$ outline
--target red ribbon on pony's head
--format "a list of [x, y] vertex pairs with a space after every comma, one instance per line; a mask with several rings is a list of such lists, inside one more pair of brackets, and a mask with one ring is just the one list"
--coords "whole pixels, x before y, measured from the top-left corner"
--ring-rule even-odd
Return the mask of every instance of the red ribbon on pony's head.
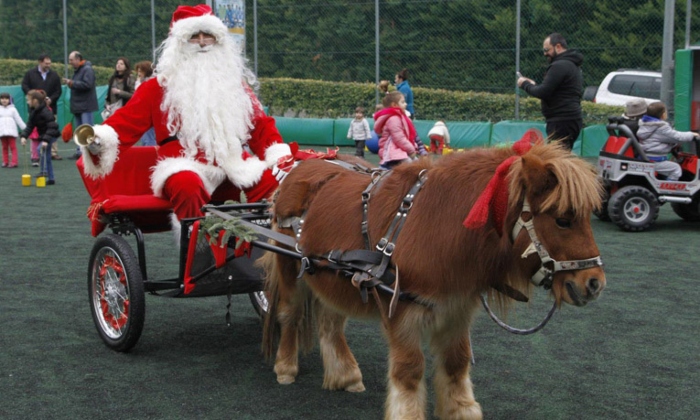
[[493, 217], [495, 228], [499, 236], [502, 236], [503, 226], [507, 209], [508, 199], [508, 193], [507, 178], [510, 167], [515, 160], [529, 151], [533, 144], [539, 144], [543, 143], [543, 135], [538, 129], [529, 129], [520, 140], [513, 144], [512, 148], [517, 155], [508, 158], [498, 166], [495, 173], [465, 219], [463, 225], [469, 229], [476, 229], [485, 226], [490, 214]]

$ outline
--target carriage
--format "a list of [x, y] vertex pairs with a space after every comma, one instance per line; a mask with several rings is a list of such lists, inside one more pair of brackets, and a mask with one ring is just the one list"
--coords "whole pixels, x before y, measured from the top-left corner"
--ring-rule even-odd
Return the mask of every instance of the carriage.
[[[145, 294], [179, 298], [248, 294], [256, 312], [263, 317], [267, 307], [260, 270], [253, 266], [255, 258], [259, 257], [262, 249], [236, 243], [237, 237], [231, 237], [223, 244], [223, 235], [214, 246], [207, 245], [211, 238], [200, 239], [202, 219], [186, 219], [182, 221], [179, 244], [179, 265], [177, 278], [155, 279], [148, 274], [144, 234], [171, 231], [170, 216], [172, 209], [168, 201], [154, 196], [149, 185], [150, 168], [156, 163], [156, 147], [133, 147], [123, 151], [111, 174], [104, 178], [96, 181], [85, 174], [82, 158], [78, 160], [77, 166], [91, 199], [88, 216], [91, 221], [91, 234], [98, 238], [93, 246], [89, 259], [88, 278], [89, 299], [93, 320], [101, 338], [107, 346], [117, 351], [126, 352], [136, 344], [142, 332], [145, 319]], [[269, 226], [269, 203], [227, 204], [213, 196], [212, 207], [219, 209], [227, 219], [235, 218], [251, 226]], [[132, 247], [126, 236], [135, 237], [136, 252]], [[112, 231], [98, 237], [106, 228]], [[173, 243], [174, 253], [178, 245]]]
[[[94, 203], [88, 213], [96, 236], [108, 225], [115, 233], [99, 238], [91, 254], [89, 274], [90, 302], [98, 331], [108, 346], [124, 352], [138, 340], [143, 324], [143, 295], [146, 290], [181, 297], [231, 292], [236, 273], [225, 272], [208, 286], [207, 277], [244, 258], [240, 253], [249, 242], [254, 250], [268, 250], [258, 261], [265, 272], [264, 292], [257, 273], [251, 288], [236, 286], [235, 293], [253, 293], [253, 303], [264, 313], [263, 352], [273, 360], [279, 384], [292, 384], [299, 371], [299, 351], [311, 348], [314, 331], [318, 334], [324, 368], [323, 388], [356, 392], [364, 391], [361, 372], [343, 334], [348, 316], [380, 318], [389, 346], [389, 376], [385, 418], [425, 419], [426, 390], [422, 338], [428, 339], [436, 360], [434, 383], [437, 398], [436, 415], [441, 418], [481, 418], [481, 408], [475, 399], [469, 374], [471, 354], [470, 325], [485, 296], [506, 310], [510, 300], [526, 300], [535, 285], [550, 291], [554, 302], [552, 311], [563, 303], [581, 307], [598, 298], [607, 283], [590, 224], [590, 213], [600, 205], [601, 188], [593, 167], [556, 144], [547, 145], [524, 138], [509, 149], [481, 149], [405, 164], [387, 172], [318, 159], [302, 162], [287, 177], [275, 194], [274, 203], [207, 206], [207, 212], [225, 220], [235, 220], [268, 240], [246, 238], [242, 235], [218, 236], [211, 258], [215, 262], [194, 270], [199, 219], [182, 224], [179, 279], [153, 282], [146, 274], [142, 232], [167, 230], [168, 203], [153, 197], [136, 169], [152, 167], [155, 151], [135, 147], [124, 152], [108, 179], [97, 183], [83, 177]], [[137, 238], [139, 258], [125, 244], [119, 234], [134, 233]], [[424, 247], [439, 256], [439, 260], [421, 258]], [[141, 185], [140, 190], [124, 191], [125, 185]]]

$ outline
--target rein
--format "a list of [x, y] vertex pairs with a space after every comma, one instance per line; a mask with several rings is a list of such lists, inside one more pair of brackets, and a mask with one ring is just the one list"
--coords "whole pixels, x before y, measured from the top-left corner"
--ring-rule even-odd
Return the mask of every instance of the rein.
[[479, 296], [482, 304], [489, 315], [494, 322], [501, 327], [507, 331], [514, 334], [521, 335], [527, 335], [535, 333], [542, 329], [549, 321], [553, 315], [556, 308], [556, 302], [553, 303], [552, 307], [549, 311], [545, 317], [537, 326], [527, 329], [520, 329], [512, 327], [501, 320], [497, 316], [490, 308], [484, 295], [483, 294]]

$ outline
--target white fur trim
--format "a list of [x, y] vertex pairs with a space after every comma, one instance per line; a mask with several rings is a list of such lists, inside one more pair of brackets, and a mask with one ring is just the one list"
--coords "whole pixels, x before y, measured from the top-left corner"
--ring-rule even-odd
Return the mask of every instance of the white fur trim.
[[191, 36], [200, 32], [201, 31], [215, 36], [219, 40], [223, 39], [226, 36], [228, 36], [228, 30], [222, 21], [217, 17], [213, 15], [204, 15], [202, 16], [185, 18], [174, 23], [170, 31], [170, 34], [183, 41], [187, 41]]
[[156, 163], [150, 178], [152, 191], [153, 189], [155, 196], [162, 197], [162, 190], [167, 179], [174, 174], [184, 171], [191, 171], [197, 174], [203, 182], [205, 188], [210, 195], [222, 182], [225, 178], [225, 174], [222, 169], [212, 165], [208, 165], [188, 158], [180, 157], [178, 158], [168, 158], [160, 160]]
[[180, 246], [181, 234], [181, 223], [174, 212], [170, 214], [170, 219], [172, 231], [173, 233], [176, 246], [178, 247]]
[[83, 161], [85, 173], [94, 179], [102, 177], [112, 172], [114, 165], [118, 159], [120, 141], [116, 132], [113, 128], [107, 125], [95, 125], [93, 128], [96, 139], [98, 139], [101, 145], [99, 157], [99, 163], [96, 165], [90, 157], [90, 153], [87, 147], [81, 146], [81, 151], [84, 157]]
[[291, 155], [291, 150], [288, 144], [282, 143], [277, 143], [269, 146], [265, 151], [265, 161], [269, 167], [270, 167], [276, 164], [278, 159], [287, 155]]
[[225, 172], [229, 180], [236, 186], [242, 189], [250, 187], [256, 184], [261, 178], [263, 173], [268, 167], [267, 163], [261, 160], [257, 157], [250, 157], [244, 161], [239, 155], [234, 155], [234, 157], [222, 163], [220, 161], [219, 165]]

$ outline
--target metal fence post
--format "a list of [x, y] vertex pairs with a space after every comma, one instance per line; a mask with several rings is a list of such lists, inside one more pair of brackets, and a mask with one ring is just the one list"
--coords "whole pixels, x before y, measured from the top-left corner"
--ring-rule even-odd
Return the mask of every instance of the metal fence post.
[[379, 89], [378, 89], [380, 73], [380, 59], [379, 54], [380, 50], [379, 25], [379, 0], [375, 0], [375, 103], [379, 103]]
[[662, 76], [661, 101], [666, 104], [669, 116], [673, 114], [673, 97], [672, 93], [673, 89], [673, 37], [675, 0], [665, 0], [664, 22], [663, 33], [662, 64]]
[[258, 75], [258, 41], [257, 37], [258, 33], [257, 7], [257, 0], [253, 0], [253, 16], [254, 22], [253, 26], [254, 48], [253, 46], [254, 52], [254, 73], [257, 79]]
[[[521, 6], [521, 0], [516, 0], [516, 31], [515, 60], [515, 64], [516, 74], [520, 72], [520, 40]], [[519, 113], [519, 99], [520, 101], [519, 89], [517, 85], [517, 78], [516, 76], [515, 91], [515, 105], [514, 116], [515, 120], [520, 120]]]
[[692, 21], [691, 17], [692, 17], [691, 13], [692, 9], [692, 0], [687, 0], [686, 9], [686, 19], [685, 42], [685, 49], [689, 49], [690, 45], [691, 22]]
[[155, 10], [154, 1], [156, 0], [151, 0], [151, 26], [152, 48], [152, 63], [155, 63], [156, 53], [156, 41], [155, 18]]
[[63, 0], [63, 27], [64, 49], [64, 77], [68, 79], [68, 58], [67, 35], [67, 0]]

